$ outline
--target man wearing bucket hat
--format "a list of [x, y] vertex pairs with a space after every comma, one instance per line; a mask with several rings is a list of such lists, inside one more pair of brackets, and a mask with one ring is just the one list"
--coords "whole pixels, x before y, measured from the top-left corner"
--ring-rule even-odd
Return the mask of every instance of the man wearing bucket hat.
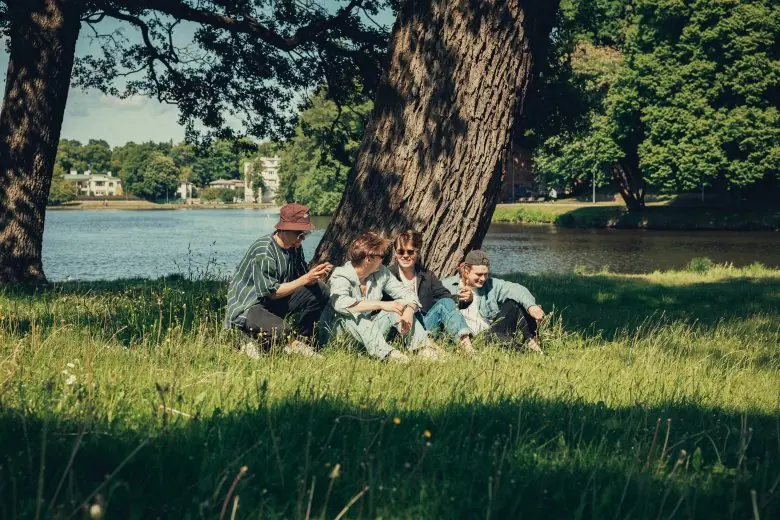
[[290, 203], [281, 208], [280, 217], [273, 234], [264, 236], [252, 244], [237, 267], [229, 285], [225, 321], [225, 328], [237, 327], [259, 342], [249, 342], [242, 347], [246, 354], [254, 358], [275, 339], [283, 341], [285, 353], [295, 353], [310, 356], [317, 355], [308, 341], [303, 339], [313, 337], [314, 326], [327, 302], [327, 289], [322, 282], [333, 268], [329, 263], [320, 264], [308, 269], [300, 246], [313, 229], [308, 208], [300, 204]]

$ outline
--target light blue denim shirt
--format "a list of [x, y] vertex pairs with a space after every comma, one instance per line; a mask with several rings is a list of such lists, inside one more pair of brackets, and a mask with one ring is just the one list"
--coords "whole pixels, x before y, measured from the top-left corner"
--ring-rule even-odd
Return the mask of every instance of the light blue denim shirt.
[[360, 301], [382, 301], [383, 293], [406, 305], [411, 305], [418, 309], [421, 305], [416, 294], [410, 290], [393, 275], [386, 266], [381, 265], [378, 271], [368, 276], [366, 280], [366, 296], [362, 295], [359, 278], [355, 269], [349, 261], [342, 266], [335, 268], [329, 280], [330, 297], [320, 319], [320, 328], [327, 329], [333, 324], [337, 318], [366, 318], [371, 316], [371, 312], [354, 313], [348, 309]]
[[[481, 315], [489, 322], [495, 319], [499, 312], [501, 306], [505, 301], [510, 300], [516, 301], [526, 309], [536, 305], [535, 299], [527, 288], [519, 284], [495, 278], [489, 277], [482, 288], [477, 288], [476, 291], [479, 297], [479, 310]], [[460, 275], [455, 275], [442, 280], [443, 285], [453, 294], [458, 294], [460, 286]]]

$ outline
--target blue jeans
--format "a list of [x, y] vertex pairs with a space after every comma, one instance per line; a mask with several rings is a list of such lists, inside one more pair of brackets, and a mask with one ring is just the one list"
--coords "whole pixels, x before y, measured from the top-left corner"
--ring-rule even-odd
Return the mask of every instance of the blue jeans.
[[435, 303], [424, 316], [423, 321], [426, 330], [430, 331], [434, 336], [438, 336], [442, 328], [449, 334], [456, 343], [464, 336], [471, 333], [469, 328], [461, 313], [452, 299], [448, 298], [442, 298]]

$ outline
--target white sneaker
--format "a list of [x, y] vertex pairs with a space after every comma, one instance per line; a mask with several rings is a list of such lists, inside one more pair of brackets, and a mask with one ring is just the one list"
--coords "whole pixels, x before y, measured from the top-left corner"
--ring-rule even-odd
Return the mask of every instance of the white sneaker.
[[285, 346], [283, 350], [285, 354], [295, 354], [300, 355], [305, 357], [318, 358], [322, 358], [325, 357], [315, 351], [311, 346], [306, 343], [299, 340], [292, 340]]
[[440, 351], [429, 346], [419, 349], [416, 354], [417, 358], [430, 361], [437, 361], [441, 360], [443, 356]]
[[544, 354], [536, 338], [531, 338], [525, 342], [524, 348], [529, 351], [533, 352], [537, 354]]
[[475, 355], [476, 351], [473, 346], [471, 339], [467, 334], [459, 341], [458, 345], [458, 349], [460, 353], [467, 357], [471, 357]]
[[390, 351], [390, 353], [386, 356], [385, 360], [391, 363], [407, 364], [410, 360], [408, 356], [402, 353], [399, 350], [395, 349]]
[[249, 340], [240, 346], [239, 351], [247, 356], [252, 359], [259, 359], [261, 354], [260, 348], [258, 347], [257, 343], [251, 340]]

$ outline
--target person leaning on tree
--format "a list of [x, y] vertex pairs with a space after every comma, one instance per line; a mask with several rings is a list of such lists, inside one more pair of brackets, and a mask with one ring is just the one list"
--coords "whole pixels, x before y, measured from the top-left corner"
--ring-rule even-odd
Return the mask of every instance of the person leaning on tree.
[[468, 355], [473, 354], [474, 350], [471, 341], [471, 330], [458, 309], [457, 296], [453, 296], [432, 271], [426, 268], [421, 258], [422, 236], [420, 232], [407, 229], [396, 236], [393, 246], [393, 260], [389, 267], [390, 272], [403, 284], [416, 294], [420, 302], [419, 312], [426, 330], [435, 336], [439, 335], [442, 330], [449, 335], [460, 351]]
[[249, 356], [255, 358], [275, 340], [286, 342], [284, 352], [310, 356], [317, 355], [308, 339], [313, 337], [315, 323], [319, 318], [328, 298], [327, 288], [323, 282], [333, 267], [328, 263], [319, 264], [308, 270], [301, 248], [302, 243], [313, 229], [308, 208], [295, 203], [282, 206], [275, 233], [261, 237], [250, 246], [233, 275], [228, 289], [227, 308], [224, 323], [226, 328], [236, 327], [248, 334], [253, 340], [242, 347]]
[[[538, 353], [542, 353], [537, 336], [537, 324], [545, 315], [542, 309], [528, 289], [519, 284], [495, 278], [489, 277], [489, 258], [482, 250], [473, 250], [468, 253], [459, 269], [459, 274], [443, 280], [443, 284], [453, 295], [457, 295], [461, 311], [473, 334], [494, 333], [501, 342]], [[518, 335], [522, 335], [521, 344], [517, 343]]]

